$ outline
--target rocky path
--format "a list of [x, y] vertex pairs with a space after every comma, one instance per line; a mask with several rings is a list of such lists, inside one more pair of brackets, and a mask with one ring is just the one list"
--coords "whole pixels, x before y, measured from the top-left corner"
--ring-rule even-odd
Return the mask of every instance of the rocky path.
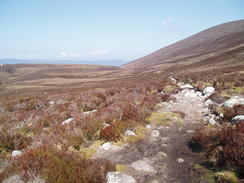
[[192, 152], [187, 146], [187, 142], [196, 128], [203, 124], [202, 117], [208, 113], [207, 108], [204, 107], [204, 97], [190, 89], [185, 89], [174, 96], [175, 100], [168, 103], [159, 103], [157, 112], [161, 113], [170, 112], [184, 113], [185, 115], [183, 123], [180, 126], [176, 119], [172, 118], [169, 126], [152, 125], [148, 125], [149, 131], [146, 137], [142, 140], [133, 143], [127, 144], [123, 147], [119, 147], [114, 145], [109, 144], [109, 147], [101, 150], [97, 152], [96, 156], [100, 156], [106, 158], [119, 165], [123, 168], [124, 173], [112, 172], [108, 173], [107, 177], [109, 183], [131, 183], [135, 182], [140, 183], [195, 183], [200, 182], [198, 172], [194, 169], [194, 165], [200, 161], [200, 158], [198, 154]]

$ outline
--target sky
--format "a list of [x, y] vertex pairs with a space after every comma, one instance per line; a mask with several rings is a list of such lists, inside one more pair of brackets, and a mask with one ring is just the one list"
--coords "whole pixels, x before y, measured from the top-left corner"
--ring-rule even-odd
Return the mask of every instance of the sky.
[[223, 23], [236, 20], [244, 19], [244, 0], [0, 0], [0, 58], [28, 59], [59, 60], [119, 60], [130, 61], [139, 58], [159, 49], [210, 27]]

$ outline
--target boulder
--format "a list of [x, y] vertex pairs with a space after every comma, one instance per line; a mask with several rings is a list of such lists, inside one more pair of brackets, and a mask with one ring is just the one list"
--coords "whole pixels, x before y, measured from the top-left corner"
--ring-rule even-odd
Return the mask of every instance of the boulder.
[[22, 154], [22, 152], [18, 150], [14, 150], [13, 152], [12, 150], [12, 156], [18, 156]]
[[136, 180], [132, 177], [126, 174], [119, 172], [108, 172], [106, 176], [107, 182], [108, 183], [136, 183]]
[[69, 118], [67, 119], [61, 123], [63, 125], [68, 124], [74, 120], [74, 118]]
[[138, 160], [131, 164], [131, 167], [135, 169], [136, 171], [144, 173], [156, 173], [156, 170], [145, 161], [143, 160]]
[[196, 91], [196, 95], [199, 97], [202, 97], [202, 92]]
[[244, 105], [244, 98], [241, 98], [237, 96], [236, 96], [232, 97], [232, 98], [225, 101], [223, 105], [226, 107], [232, 108], [233, 107], [236, 105]]
[[206, 95], [206, 94], [210, 94], [214, 93], [215, 89], [214, 87], [210, 86], [206, 87], [203, 91], [203, 94]]
[[237, 122], [244, 122], [244, 115], [239, 115], [235, 116], [232, 120], [232, 122], [236, 123]]
[[135, 132], [134, 132], [130, 130], [126, 130], [125, 133], [126, 136], [136, 136]]
[[182, 92], [184, 96], [184, 97], [191, 98], [197, 98], [198, 97], [194, 90], [190, 90], [186, 89], [188, 90], [183, 90]]
[[211, 117], [208, 119], [208, 123], [212, 125], [215, 125], [217, 123], [215, 119]]

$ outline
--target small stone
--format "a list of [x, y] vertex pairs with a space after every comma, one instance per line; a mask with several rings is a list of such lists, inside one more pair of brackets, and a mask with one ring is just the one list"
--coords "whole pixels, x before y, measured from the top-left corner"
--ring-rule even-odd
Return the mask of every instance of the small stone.
[[125, 133], [126, 136], [136, 136], [135, 132], [134, 132], [130, 130], [126, 130]]
[[12, 156], [18, 156], [22, 154], [22, 152], [18, 150], [14, 150], [13, 152], [12, 150]]
[[53, 100], [52, 102], [51, 100], [49, 103], [50, 106], [53, 106], [54, 104]]
[[162, 146], [167, 147], [169, 145], [165, 144], [162, 144]]
[[153, 127], [151, 125], [147, 124], [146, 127], [147, 129], [151, 129]]
[[209, 124], [214, 125], [217, 123], [214, 118], [209, 118], [208, 121]]
[[193, 89], [194, 87], [192, 85], [188, 84], [187, 84], [180, 85], [180, 88], [183, 89]]
[[151, 182], [152, 183], [159, 183], [156, 179]]
[[236, 123], [237, 122], [244, 122], [244, 115], [239, 115], [235, 116], [232, 120], [232, 122]]
[[212, 94], [215, 90], [215, 88], [211, 86], [207, 87], [203, 90], [203, 93], [204, 95], [210, 93]]
[[167, 154], [163, 152], [159, 152], [158, 151], [157, 156], [161, 157], [164, 156], [162, 157], [167, 157]]
[[61, 123], [63, 125], [68, 124], [74, 120], [74, 118], [69, 118], [67, 119]]
[[161, 135], [160, 134], [158, 130], [153, 130], [151, 133], [152, 138], [153, 137], [157, 137]]
[[93, 111], [88, 111], [82, 113], [85, 115], [89, 115], [93, 113], [97, 112], [97, 110], [91, 110]]
[[163, 141], [167, 141], [171, 138], [167, 137], [161, 137], [161, 140]]
[[156, 170], [145, 161], [143, 160], [139, 160], [131, 164], [131, 167], [135, 169], [137, 171], [145, 173], [156, 173]]
[[107, 182], [108, 183], [136, 183], [136, 180], [132, 177], [126, 174], [119, 172], [108, 172], [106, 176]]
[[202, 93], [198, 91], [196, 91], [196, 95], [199, 97], [202, 97]]
[[194, 133], [196, 131], [192, 130], [187, 130], [186, 133]]
[[112, 143], [111, 142], [108, 142], [104, 143], [101, 147], [102, 149], [106, 151], [110, 149], [111, 149], [112, 145]]
[[183, 163], [185, 161], [181, 158], [178, 158], [176, 161], [179, 163]]

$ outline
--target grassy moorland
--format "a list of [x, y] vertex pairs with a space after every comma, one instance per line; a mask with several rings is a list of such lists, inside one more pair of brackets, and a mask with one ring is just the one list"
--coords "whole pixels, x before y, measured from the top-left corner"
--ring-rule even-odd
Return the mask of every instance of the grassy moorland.
[[[181, 60], [176, 62], [159, 62], [161, 57], [156, 57], [155, 65], [137, 69], [129, 67], [134, 63], [122, 67], [77, 65], [6, 65], [0, 68], [1, 79], [0, 92], [0, 182], [18, 182], [41, 183], [45, 182], [54, 183], [106, 183], [105, 176], [107, 172], [116, 170], [116, 166], [107, 160], [99, 158], [91, 158], [96, 151], [96, 148], [105, 142], [117, 142], [122, 141], [124, 132], [128, 129], [140, 129], [148, 123], [148, 119], [155, 109], [156, 104], [170, 100], [172, 94], [178, 92], [178, 86], [168, 81], [168, 76], [173, 76], [179, 81], [191, 84], [201, 92], [206, 86], [214, 86], [217, 91], [208, 98], [219, 104], [235, 95], [243, 97], [244, 93], [244, 76], [243, 43], [237, 40], [235, 33], [233, 37], [227, 36], [226, 43], [231, 39], [229, 48], [224, 47], [221, 52], [215, 50], [216, 54], [202, 52], [203, 47], [207, 48], [206, 41], [201, 48], [196, 50], [202, 53], [174, 57]], [[206, 157], [204, 163], [198, 166], [199, 172], [207, 177], [209, 182], [234, 182], [239, 180], [235, 177], [231, 180], [223, 180], [221, 176], [214, 178], [216, 172], [224, 176], [238, 173], [239, 179], [243, 178], [243, 159], [244, 123], [240, 123], [234, 126], [230, 123], [232, 118], [239, 114], [243, 114], [243, 106], [236, 106], [230, 109], [214, 105], [210, 107], [212, 113], [222, 112], [224, 117], [219, 123], [221, 125], [205, 125], [194, 133], [188, 145], [194, 150], [199, 151]], [[22, 150], [22, 156], [10, 156], [14, 150]], [[215, 43], [227, 46], [222, 42], [220, 37]], [[212, 156], [217, 161], [211, 162]], [[71, 121], [63, 123], [67, 120]]]

